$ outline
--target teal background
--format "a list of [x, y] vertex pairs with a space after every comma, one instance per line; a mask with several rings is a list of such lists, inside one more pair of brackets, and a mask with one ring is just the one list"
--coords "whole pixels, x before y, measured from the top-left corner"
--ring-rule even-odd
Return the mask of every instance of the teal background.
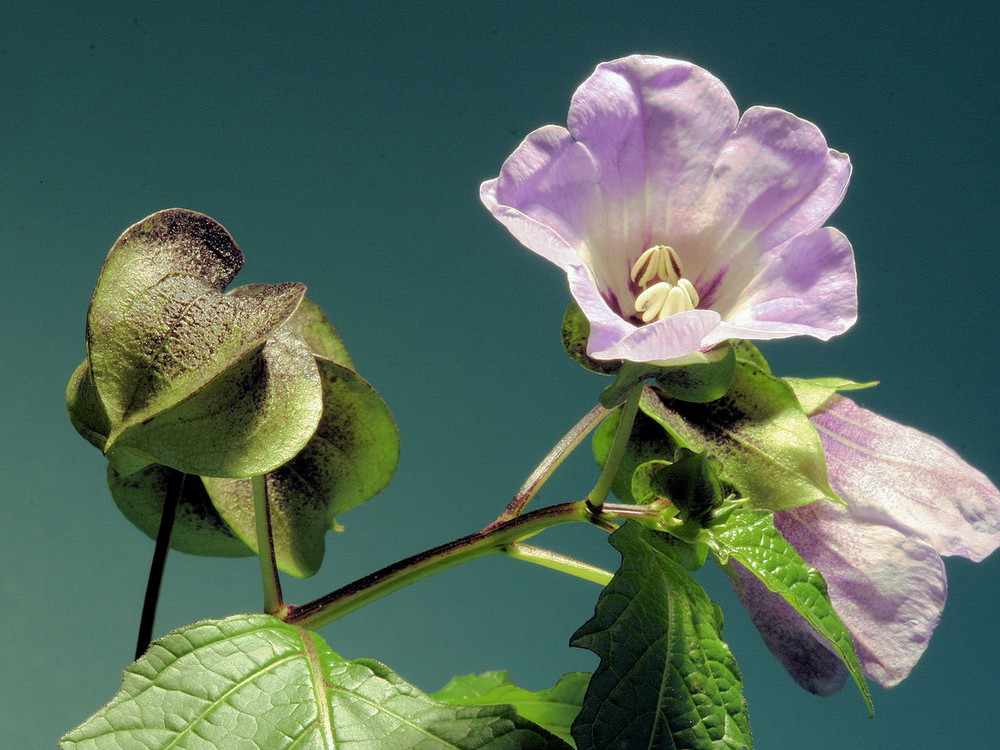
[[[249, 257], [239, 282], [303, 281], [340, 330], [360, 370], [382, 393], [398, 419], [404, 452], [395, 484], [368, 504], [341, 517], [348, 531], [329, 538], [327, 561], [315, 579], [285, 582], [288, 600], [299, 603], [408, 554], [475, 530], [491, 520], [548, 448], [591, 406], [605, 381], [575, 366], [561, 351], [557, 326], [569, 297], [561, 272], [519, 246], [479, 205], [477, 189], [531, 129], [564, 121], [571, 93], [599, 62], [636, 51], [690, 59], [721, 77], [741, 106], [777, 105], [819, 124], [833, 147], [850, 153], [856, 170], [847, 198], [832, 220], [853, 241], [860, 275], [861, 318], [854, 330], [832, 342], [779, 341], [764, 348], [778, 374], [846, 376], [883, 384], [856, 397], [879, 412], [937, 435], [994, 478], [1000, 478], [996, 411], [998, 183], [997, 11], [986, 2], [867, 3], [578, 2], [543, 3], [4, 3], [0, 31], [0, 255], [3, 259], [0, 382], [0, 746], [47, 747], [114, 695], [131, 654], [152, 542], [123, 519], [106, 493], [103, 458], [73, 432], [65, 416], [62, 388], [82, 356], [85, 311], [105, 253], [123, 229], [151, 212], [176, 205], [208, 213], [229, 229]], [[949, 559], [950, 600], [938, 632], [909, 680], [889, 692], [874, 687], [874, 720], [850, 686], [829, 700], [802, 693], [770, 655], [719, 575], [705, 581], [727, 613], [727, 638], [743, 670], [757, 746], [760, 750], [857, 748], [943, 750], [996, 746], [1000, 659], [996, 636], [1000, 555], [979, 564]], [[597, 587], [516, 561], [489, 558], [422, 582], [321, 631], [345, 657], [377, 657], [426, 690], [438, 689], [453, 675], [503, 667], [526, 688], [546, 688], [564, 671], [593, 669], [594, 655], [567, 647], [568, 636], [591, 615]], [[204, 559], [173, 554], [168, 562], [157, 634], [199, 619], [261, 608], [256, 561]], [[594, 529], [562, 528], [545, 533], [544, 543], [613, 569], [617, 558]], [[585, 448], [551, 481], [538, 502], [577, 499], [597, 476]]]

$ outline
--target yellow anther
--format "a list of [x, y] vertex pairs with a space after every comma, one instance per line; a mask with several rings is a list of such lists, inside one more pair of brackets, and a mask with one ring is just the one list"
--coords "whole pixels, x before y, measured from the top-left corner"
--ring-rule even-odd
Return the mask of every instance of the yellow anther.
[[680, 312], [692, 309], [691, 301], [685, 290], [678, 286], [672, 286], [664, 300], [658, 319], [661, 319]]
[[691, 282], [682, 277], [683, 269], [679, 256], [672, 247], [664, 245], [654, 245], [642, 253], [631, 269], [630, 278], [641, 290], [635, 301], [635, 310], [644, 323], [660, 320], [677, 313], [695, 309], [700, 301], [700, 296]]
[[676, 284], [683, 274], [683, 267], [680, 259], [676, 251], [671, 246], [658, 246], [661, 251], [661, 277], [666, 281]]
[[643, 252], [632, 267], [630, 273], [631, 280], [641, 287], [646, 287], [651, 281], [656, 280], [676, 284], [683, 271], [681, 262], [679, 257], [674, 249], [665, 245], [655, 245]]
[[686, 283], [674, 285], [668, 282], [660, 282], [646, 289], [637, 296], [635, 304], [636, 311], [644, 323], [661, 320], [677, 313], [695, 309], [697, 302], [697, 293], [688, 280], [681, 280]]
[[648, 323], [657, 318], [672, 285], [665, 282], [660, 282], [646, 289], [637, 296], [635, 304], [636, 310], [641, 316], [643, 322]]
[[658, 247], [651, 247], [643, 253], [632, 267], [630, 274], [631, 280], [639, 286], [644, 287], [657, 273], [659, 262], [659, 254]]
[[689, 309], [693, 309], [697, 307], [700, 301], [700, 296], [692, 283], [688, 280], [684, 278], [680, 278], [677, 282], [677, 285], [683, 289], [686, 293], [691, 305]]

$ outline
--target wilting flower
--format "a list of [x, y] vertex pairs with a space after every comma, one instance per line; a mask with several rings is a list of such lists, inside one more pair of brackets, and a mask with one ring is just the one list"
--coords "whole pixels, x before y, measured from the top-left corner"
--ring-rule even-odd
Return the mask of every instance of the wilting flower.
[[843, 198], [851, 172], [847, 155], [829, 149], [821, 132], [812, 124], [778, 108], [752, 107], [742, 116], [725, 86], [703, 69], [686, 62], [647, 56], [633, 56], [601, 64], [576, 92], [570, 106], [567, 129], [550, 124], [531, 133], [504, 164], [498, 177], [481, 185], [481, 200], [521, 243], [566, 271], [572, 294], [592, 325], [587, 352], [592, 358], [676, 364], [704, 360], [703, 352], [728, 339], [772, 339], [807, 334], [825, 340], [850, 328], [856, 318], [856, 282], [852, 248], [840, 231], [822, 225]]
[[[983, 475], [936, 438], [882, 417], [836, 395], [810, 418], [821, 437], [828, 464], [829, 482], [847, 506], [822, 501], [775, 514], [775, 524], [804, 559], [823, 573], [834, 606], [852, 636], [866, 675], [889, 688], [907, 676], [925, 649], [943, 610], [947, 587], [941, 555], [959, 555], [979, 562], [1000, 545], [1000, 491]], [[740, 568], [740, 597], [769, 647], [803, 688], [824, 696], [842, 687], [847, 673], [822, 639], [780, 596], [767, 590], [751, 575]]]

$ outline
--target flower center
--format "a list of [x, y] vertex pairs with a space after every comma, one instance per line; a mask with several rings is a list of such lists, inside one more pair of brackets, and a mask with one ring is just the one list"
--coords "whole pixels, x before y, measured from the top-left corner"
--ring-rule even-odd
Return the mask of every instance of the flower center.
[[683, 276], [683, 268], [677, 252], [671, 247], [664, 245], [656, 245], [643, 252], [630, 271], [631, 280], [643, 290], [635, 298], [635, 310], [644, 323], [660, 320], [677, 313], [695, 309], [700, 301], [698, 293], [691, 282]]

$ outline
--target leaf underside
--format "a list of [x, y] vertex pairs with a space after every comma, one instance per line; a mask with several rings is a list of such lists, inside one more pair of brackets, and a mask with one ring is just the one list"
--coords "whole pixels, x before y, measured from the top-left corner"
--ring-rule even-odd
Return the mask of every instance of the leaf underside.
[[380, 662], [364, 659], [348, 661], [334, 653], [318, 635], [266, 615], [237, 615], [221, 620], [195, 623], [157, 640], [145, 655], [126, 670], [121, 691], [105, 707], [61, 740], [63, 750], [120, 750], [124, 748], [194, 750], [245, 750], [250, 747], [271, 750], [480, 750], [566, 750], [567, 744], [521, 717], [509, 706], [452, 706], [436, 701], [405, 681]]

